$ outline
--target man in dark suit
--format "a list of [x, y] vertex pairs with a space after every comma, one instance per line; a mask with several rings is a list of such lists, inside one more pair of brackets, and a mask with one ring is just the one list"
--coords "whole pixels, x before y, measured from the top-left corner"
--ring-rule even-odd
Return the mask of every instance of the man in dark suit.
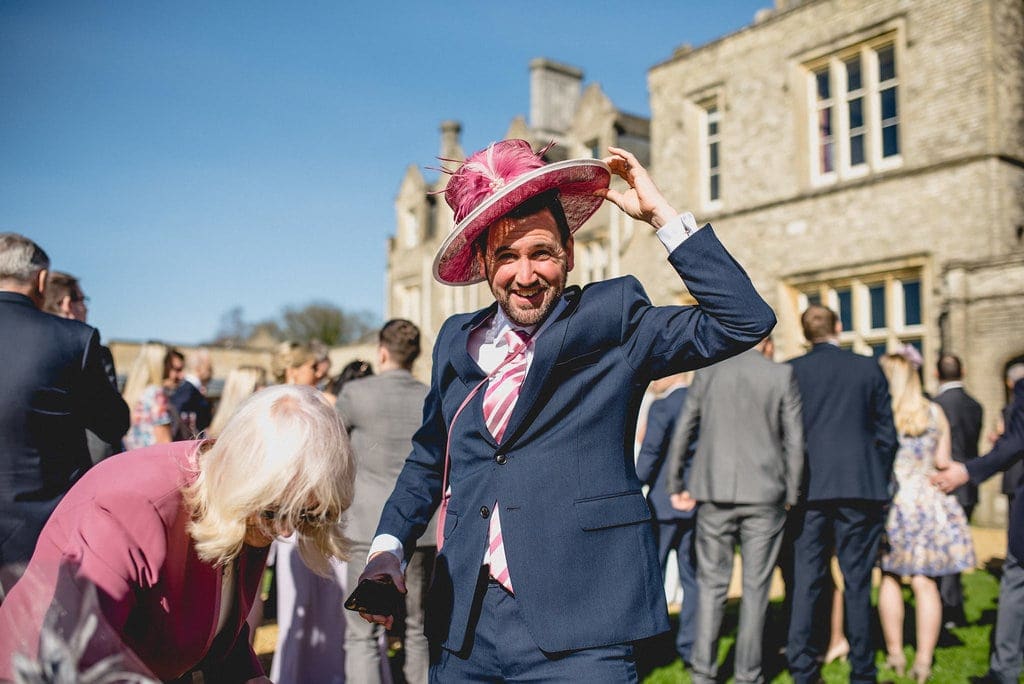
[[[349, 433], [357, 465], [354, 500], [346, 515], [346, 532], [355, 544], [347, 567], [348, 587], [356, 588], [385, 501], [392, 490], [411, 447], [413, 434], [421, 425], [422, 410], [428, 387], [414, 378], [411, 371], [420, 353], [420, 331], [411, 321], [393, 318], [384, 325], [379, 334], [377, 374], [345, 382], [335, 404]], [[427, 683], [429, 659], [423, 621], [426, 595], [436, 552], [436, 521], [432, 521], [417, 543], [406, 568], [405, 635], [403, 646], [405, 681], [411, 684]], [[377, 639], [380, 627], [357, 618], [346, 621], [345, 666], [347, 680], [353, 682], [380, 682], [381, 657]]]
[[[965, 391], [963, 383], [963, 372], [961, 360], [955, 355], [946, 353], [941, 355], [937, 363], [937, 376], [940, 383], [934, 400], [943, 409], [950, 426], [952, 458], [957, 462], [966, 463], [978, 457], [978, 447], [983, 421], [983, 410], [981, 405]], [[944, 623], [949, 627], [964, 623], [963, 594], [960, 573], [939, 577], [939, 585], [944, 615]], [[978, 491], [976, 486], [969, 484], [956, 490], [955, 495], [969, 520], [978, 499]]]
[[[1024, 461], [1017, 461], [1004, 471], [1001, 480], [1001, 492], [1007, 497], [1008, 509], [1012, 508], [1016, 491], [1024, 482]], [[1012, 399], [1014, 387], [1018, 381], [1024, 379], [1024, 363], [1015, 363], [1006, 368], [1005, 382], [1008, 393]], [[1008, 402], [1004, 407], [996, 428], [987, 438], [993, 446], [1005, 429], [1009, 421], [1009, 416], [1012, 403]]]
[[[44, 310], [55, 315], [84, 323], [88, 322], [88, 304], [89, 298], [85, 295], [77, 278], [64, 272], [52, 271], [48, 277], [45, 294]], [[86, 430], [88, 448], [93, 464], [123, 450], [123, 446], [119, 438], [116, 443], [107, 443], [90, 430]], [[112, 386], [116, 391], [118, 387], [116, 371], [112, 354], [108, 347], [100, 345], [100, 354], [106, 375]]]
[[675, 551], [682, 596], [676, 640], [676, 650], [685, 665], [690, 663], [695, 636], [698, 594], [694, 548], [694, 508], [685, 511], [674, 508], [669, 499], [668, 475], [669, 445], [687, 393], [686, 373], [664, 379], [652, 384], [672, 381], [651, 405], [648, 411], [644, 437], [636, 466], [637, 476], [648, 488], [647, 500], [652, 514], [663, 578], [666, 572], [670, 551]]
[[805, 337], [813, 346], [807, 354], [791, 361], [802, 400], [806, 460], [802, 503], [794, 512], [794, 587], [787, 653], [791, 673], [796, 684], [818, 681], [820, 673], [814, 622], [815, 607], [825, 585], [833, 540], [845, 583], [844, 598], [852, 682], [875, 682], [876, 670], [871, 639], [872, 610], [870, 599], [871, 577], [884, 524], [884, 507], [891, 497], [890, 482], [898, 441], [894, 426], [888, 384], [876, 360], [840, 349], [838, 343], [841, 326], [837, 315], [826, 307], [811, 305], [800, 317]]
[[[431, 681], [500, 681], [510, 676], [537, 681], [637, 681], [632, 642], [668, 630], [667, 610], [650, 515], [634, 465], [634, 435], [638, 406], [649, 381], [723, 359], [753, 345], [773, 328], [775, 316], [708, 226], [698, 228], [691, 214], [678, 214], [661, 195], [639, 161], [627, 151], [610, 147], [611, 157], [547, 163], [525, 141], [508, 140], [474, 154], [454, 172], [445, 192], [457, 224], [435, 258], [434, 277], [446, 284], [467, 284], [486, 280], [497, 302], [482, 310], [449, 318], [438, 333], [424, 420], [378, 526], [364, 578], [386, 576], [404, 589], [400, 560], [411, 551], [450, 483], [450, 494], [429, 602], [428, 635], [439, 650], [431, 665]], [[697, 306], [652, 306], [635, 277], [624, 277], [580, 287], [564, 287], [573, 262], [573, 233], [599, 206], [606, 197], [631, 217], [653, 225]], [[607, 187], [612, 172], [629, 184], [623, 191]], [[387, 624], [391, 616], [369, 614], [368, 618]]]
[[0, 472], [0, 474], [0, 598], [17, 579], [30, 558], [43, 525], [66, 491], [91, 465], [85, 430], [90, 429], [106, 441], [117, 442], [127, 430], [129, 421], [128, 408], [108, 379], [102, 363], [98, 331], [82, 323], [42, 312], [50, 260], [44, 251], [31, 240], [15, 233], [0, 233]]
[[[737, 682], [763, 682], [762, 649], [771, 578], [782, 541], [787, 509], [797, 503], [804, 463], [803, 428], [799, 393], [791, 366], [771, 362], [772, 340], [764, 339], [755, 348], [697, 372], [670, 443], [669, 490], [677, 507], [688, 508], [699, 501], [696, 537], [699, 602], [697, 632], [692, 661], [692, 681], [699, 684], [712, 684], [717, 680], [719, 636], [737, 544], [742, 557], [743, 593], [735, 656], [735, 678]], [[688, 454], [699, 437], [689, 474], [685, 474]]]
[[[1024, 531], [1024, 483], [1017, 490], [1009, 517], [1008, 532], [1009, 542], [1001, 580], [995, 629], [993, 636], [989, 670], [985, 680], [1002, 684], [1016, 684], [1019, 680], [1024, 650]], [[1014, 385], [1013, 397], [1004, 431], [986, 456], [965, 463], [953, 462], [950, 467], [933, 475], [930, 480], [943, 491], [950, 492], [969, 483], [977, 486], [996, 473], [1002, 471], [1024, 458], [1024, 378]]]

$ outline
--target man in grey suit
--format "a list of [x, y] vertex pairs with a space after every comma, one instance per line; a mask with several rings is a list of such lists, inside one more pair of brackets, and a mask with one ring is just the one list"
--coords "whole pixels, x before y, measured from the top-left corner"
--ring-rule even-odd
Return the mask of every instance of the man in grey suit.
[[[771, 362], [772, 340], [764, 339], [755, 348], [697, 372], [669, 446], [669, 490], [674, 506], [684, 511], [699, 502], [696, 533], [698, 600], [697, 632], [692, 654], [692, 682], [716, 682], [719, 633], [733, 565], [734, 547], [738, 542], [742, 556], [743, 590], [736, 647], [735, 674], [736, 682], [762, 682], [762, 643], [771, 575], [780, 549], [787, 508], [797, 502], [803, 467], [803, 430], [799, 392], [790, 366]], [[688, 477], [684, 481], [685, 455], [693, 441], [698, 441]]]
[[[342, 387], [336, 406], [349, 433], [357, 464], [354, 501], [347, 514], [347, 533], [355, 543], [347, 568], [348, 587], [354, 589], [364, 568], [367, 555], [384, 504], [393, 489], [411, 447], [412, 436], [422, 423], [422, 410], [428, 387], [414, 378], [410, 371], [420, 352], [420, 331], [412, 322], [402, 319], [393, 319], [385, 324], [379, 334], [378, 361], [379, 374], [350, 381]], [[404, 645], [406, 681], [411, 684], [426, 683], [430, 656], [423, 628], [424, 603], [436, 552], [435, 529], [436, 521], [432, 521], [409, 559], [406, 577], [406, 631]], [[346, 622], [346, 679], [352, 682], [380, 682], [381, 659], [377, 641], [380, 627], [352, 616]]]

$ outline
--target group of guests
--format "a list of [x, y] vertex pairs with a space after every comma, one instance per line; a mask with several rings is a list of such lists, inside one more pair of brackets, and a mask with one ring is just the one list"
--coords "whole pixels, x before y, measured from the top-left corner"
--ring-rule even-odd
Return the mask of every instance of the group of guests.
[[[928, 680], [940, 629], [965, 622], [960, 573], [977, 565], [968, 523], [977, 495], [976, 486], [947, 495], [931, 477], [977, 458], [982, 422], [982, 407], [964, 390], [962, 361], [955, 355], [943, 353], [937, 363], [938, 392], [932, 400], [923, 391], [920, 353], [909, 345], [876, 361], [840, 348], [841, 322], [832, 310], [812, 304], [801, 317], [810, 352], [785, 364], [774, 363], [770, 337], [749, 351], [656, 388], [662, 396], [650, 405], [637, 463], [638, 476], [648, 484], [663, 569], [671, 550], [677, 555], [682, 598], [676, 648], [696, 682], [714, 682], [718, 674], [718, 639], [737, 546], [742, 558], [742, 597], [735, 653], [736, 681], [762, 681], [762, 648], [772, 572], [778, 563], [787, 589], [783, 613], [788, 621], [787, 658], [795, 681], [815, 681], [823, 664], [840, 657], [851, 660], [851, 681], [875, 681], [874, 648], [870, 640], [872, 568], [882, 569], [877, 605], [889, 667], [901, 677], [909, 672], [904, 646], [903, 578], [908, 577], [915, 601], [916, 649], [909, 675], [920, 683]], [[834, 587], [831, 558], [839, 560], [843, 590]], [[831, 641], [821, 625], [832, 611]]]
[[[760, 651], [769, 574], [781, 554], [789, 599], [788, 662], [796, 683], [820, 678], [817, 606], [828, 599], [830, 558], [839, 559], [852, 682], [876, 680], [870, 632], [871, 571], [879, 562], [885, 575], [879, 601], [890, 665], [903, 669], [901, 576], [909, 575], [919, 602], [915, 679], [927, 681], [938, 628], [935, 579], [974, 565], [964, 511], [947, 493], [1009, 465], [1024, 451], [1024, 383], [990, 457], [954, 464], [950, 422], [923, 394], [917, 369], [905, 355], [886, 355], [881, 364], [839, 348], [839, 318], [814, 304], [801, 317], [810, 352], [784, 366], [769, 361], [774, 314], [712, 229], [670, 205], [635, 155], [613, 146], [607, 158], [549, 162], [525, 140], [506, 140], [479, 151], [453, 169], [444, 194], [456, 221], [434, 260], [434, 278], [447, 285], [486, 282], [496, 301], [478, 312], [455, 315], [438, 331], [429, 388], [411, 378], [420, 334], [409, 321], [389, 321], [380, 332], [377, 373], [322, 390], [328, 365], [316, 350], [287, 342], [274, 358], [276, 384], [257, 391], [259, 377], [240, 378], [209, 425], [216, 438], [175, 441], [176, 423], [195, 437], [208, 414], [173, 404], [186, 383], [203, 397], [202, 381], [185, 382], [183, 359], [167, 350], [147, 351], [127, 404], [118, 393], [94, 328], [42, 310], [50, 280], [49, 257], [20, 234], [0, 234], [0, 349], [22, 357], [0, 365], [0, 566], [13, 569], [0, 580], [0, 679], [64, 681], [82, 672], [97, 680], [194, 682], [385, 681], [389, 672], [378, 638], [406, 618], [406, 681], [499, 681], [638, 681], [635, 645], [669, 629], [661, 572], [669, 549], [697, 551], [683, 603], [697, 623], [678, 643], [696, 681], [716, 680], [718, 634], [735, 544], [744, 556], [744, 593], [737, 644], [737, 681], [763, 681]], [[578, 288], [567, 285], [577, 229], [606, 201], [651, 230], [697, 306], [653, 306], [637, 279], [627, 276]], [[1024, 540], [1024, 508], [1015, 504], [996, 638], [990, 673], [1001, 682], [1020, 664]], [[280, 639], [269, 679], [251, 645], [264, 568], [276, 556]], [[651, 381], [699, 369], [686, 396], [653, 404], [639, 463], [629, 446], [644, 391]], [[344, 620], [340, 606], [346, 590], [361, 582], [390, 583], [406, 596], [402, 605]], [[86, 429], [114, 446], [131, 428], [131, 450], [90, 465]], [[288, 659], [297, 641], [315, 653]], [[659, 480], [645, 502], [640, 480]]]
[[370, 362], [354, 361], [332, 379], [325, 347], [285, 341], [273, 353], [271, 374], [257, 365], [231, 369], [218, 399], [207, 395], [213, 371], [208, 350], [200, 349], [188, 360], [179, 350], [155, 342], [143, 345], [119, 393], [113, 357], [87, 322], [88, 300], [75, 276], [50, 270], [49, 255], [27, 237], [7, 232], [0, 235], [0, 348], [8, 361], [0, 381], [0, 430], [3, 434], [0, 514], [0, 680], [45, 681], [103, 663], [103, 672], [119, 681], [193, 680], [202, 671], [208, 681], [267, 681], [252, 650], [252, 631], [261, 620], [265, 565], [275, 557], [280, 637], [273, 669], [275, 682], [344, 681], [344, 623], [340, 608], [350, 541], [339, 522], [353, 498], [355, 468], [348, 435], [334, 403], [345, 382], [373, 374]]

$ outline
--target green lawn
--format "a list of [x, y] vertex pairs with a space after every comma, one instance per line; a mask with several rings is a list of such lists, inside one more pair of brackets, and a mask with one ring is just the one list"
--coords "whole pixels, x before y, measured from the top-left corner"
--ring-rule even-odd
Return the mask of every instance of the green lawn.
[[[987, 669], [990, 632], [994, 623], [998, 593], [998, 577], [988, 572], [980, 570], [963, 576], [968, 626], [942, 632], [936, 653], [931, 681], [940, 684], [967, 683], [971, 677], [983, 675]], [[675, 655], [671, 639], [666, 635], [643, 645], [639, 653], [642, 681], [646, 684], [670, 684], [689, 683], [691, 678]], [[727, 606], [719, 652], [722, 674], [732, 675], [732, 653], [738, 614], [738, 600], [731, 600]], [[775, 653], [766, 650], [766, 680], [778, 684], [791, 684], [792, 679], [786, 670], [784, 657]], [[884, 648], [876, 616], [873, 633], [880, 678], [910, 683], [910, 678], [898, 679], [884, 664]], [[909, 664], [913, 662], [914, 621], [912, 595], [908, 586], [904, 592], [908, 607], [905, 628], [906, 657]], [[785, 641], [784, 627], [778, 617], [781, 611], [778, 601], [770, 606], [767, 634], [781, 645]], [[849, 668], [845, 662], [835, 662], [823, 668], [822, 677], [830, 683], [848, 682]], [[677, 623], [673, 616], [673, 631]]]

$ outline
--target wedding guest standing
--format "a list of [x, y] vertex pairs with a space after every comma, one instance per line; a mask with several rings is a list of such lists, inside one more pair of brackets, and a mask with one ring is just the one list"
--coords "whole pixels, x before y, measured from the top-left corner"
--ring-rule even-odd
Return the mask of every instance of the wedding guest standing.
[[[435, 279], [454, 286], [486, 281], [496, 301], [482, 310], [450, 317], [437, 334], [430, 391], [412, 449], [381, 516], [363, 578], [388, 577], [404, 590], [403, 563], [451, 486], [428, 605], [428, 634], [442, 650], [430, 666], [434, 681], [500, 681], [511, 672], [534, 681], [637, 681], [633, 642], [668, 630], [667, 609], [648, 507], [634, 469], [635, 412], [650, 380], [713, 363], [750, 347], [770, 331], [776, 318], [709, 226], [699, 227], [691, 214], [675, 212], [633, 154], [612, 146], [608, 159], [577, 159], [547, 164], [524, 140], [505, 140], [473, 154], [452, 174], [445, 195], [457, 222], [434, 259]], [[565, 286], [574, 258], [572, 235], [606, 198], [656, 232], [698, 306], [652, 306], [636, 278], [622, 277], [578, 288]], [[394, 616], [366, 615], [367, 619], [388, 625]], [[608, 187], [612, 173], [623, 180], [622, 190]]]
[[[345, 681], [345, 648], [344, 644], [345, 622], [343, 603], [346, 596], [345, 562], [332, 561], [327, 572], [316, 572], [307, 566], [300, 553], [300, 538], [283, 535], [274, 545], [274, 564], [277, 587], [277, 607], [278, 637], [270, 674], [271, 679], [278, 684], [304, 684], [311, 681], [320, 684], [340, 684]], [[272, 363], [277, 380], [289, 386], [301, 386], [315, 388], [317, 356], [309, 345], [293, 342], [283, 342], [278, 348]]]
[[19, 577], [34, 550], [41, 528], [64, 494], [92, 465], [86, 439], [86, 429], [91, 429], [105, 441], [118, 442], [128, 426], [128, 408], [111, 385], [102, 361], [98, 331], [82, 322], [54, 316], [39, 310], [44, 301], [50, 263], [46, 252], [31, 240], [17, 233], [0, 233], [0, 426], [0, 600]]
[[815, 640], [820, 628], [815, 618], [816, 607], [825, 587], [833, 543], [844, 580], [844, 604], [850, 650], [851, 682], [874, 682], [877, 674], [870, 633], [872, 624], [871, 577], [885, 520], [884, 508], [890, 497], [889, 487], [898, 440], [893, 421], [887, 381], [875, 360], [839, 348], [840, 320], [833, 310], [813, 304], [800, 317], [805, 337], [813, 346], [806, 355], [790, 360], [801, 396], [806, 458], [802, 501], [791, 513], [795, 530], [793, 595], [787, 652], [790, 670], [796, 684], [815, 682], [820, 677], [819, 646]]
[[973, 546], [964, 511], [955, 497], [942, 493], [929, 482], [930, 475], [949, 466], [952, 461], [950, 426], [941, 407], [923, 395], [917, 370], [910, 360], [901, 354], [887, 354], [879, 361], [889, 383], [895, 423], [899, 437], [899, 447], [894, 465], [897, 489], [888, 513], [885, 544], [880, 562], [883, 573], [879, 591], [878, 606], [887, 652], [887, 661], [900, 677], [904, 675], [906, 662], [903, 646], [904, 603], [899, 577], [910, 576], [915, 601], [916, 631], [916, 654], [910, 676], [920, 683], [928, 679], [941, 626], [942, 606], [936, 578], [961, 572], [975, 565]]
[[[983, 421], [983, 410], [981, 404], [966, 391], [963, 380], [964, 374], [962, 361], [955, 355], [946, 353], [941, 355], [937, 363], [936, 372], [939, 384], [934, 401], [942, 408], [948, 421], [950, 430], [951, 455], [954, 461], [966, 463], [978, 457], [978, 447]], [[939, 587], [943, 611], [943, 623], [949, 628], [966, 623], [963, 606], [963, 591], [960, 572], [939, 577]], [[968, 485], [955, 491], [954, 496], [960, 504], [968, 521], [978, 500], [978, 488]]]

